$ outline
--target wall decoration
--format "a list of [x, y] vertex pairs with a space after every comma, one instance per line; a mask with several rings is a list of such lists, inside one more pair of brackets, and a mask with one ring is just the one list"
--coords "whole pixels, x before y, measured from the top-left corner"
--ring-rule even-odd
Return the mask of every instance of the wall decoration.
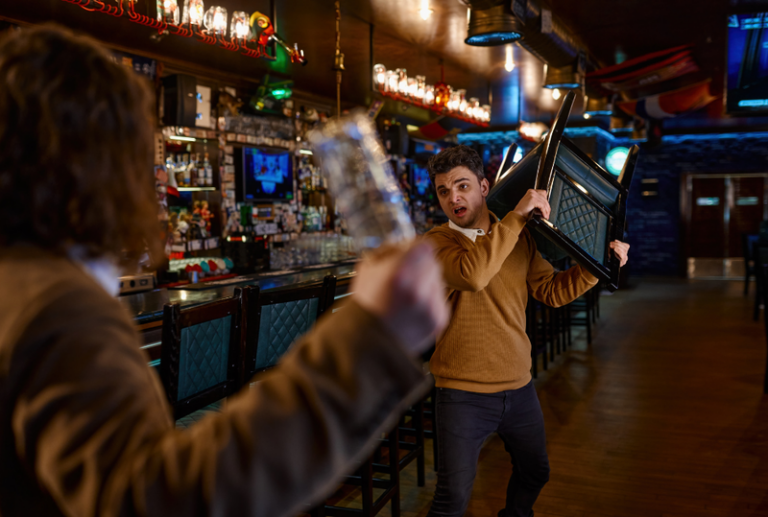
[[[127, 15], [130, 21], [155, 29], [162, 35], [170, 34], [188, 38], [195, 37], [199, 42], [211, 45], [216, 45], [228, 51], [237, 52], [249, 57], [275, 61], [277, 56], [269, 54], [266, 44], [274, 42], [289, 54], [291, 62], [305, 65], [307, 61], [303, 51], [299, 49], [298, 44], [288, 45], [274, 30], [271, 20], [259, 12], [254, 13], [249, 19], [247, 13], [240, 11], [233, 13], [228, 36], [228, 14], [226, 8], [212, 5], [206, 12], [203, 0], [185, 0], [183, 14], [177, 0], [156, 0], [157, 15], [155, 19], [136, 12], [135, 5], [139, 0], [115, 0], [115, 4], [100, 0], [62, 0], [92, 12], [99, 12], [119, 18]], [[249, 47], [248, 43], [255, 44], [256, 48]]]

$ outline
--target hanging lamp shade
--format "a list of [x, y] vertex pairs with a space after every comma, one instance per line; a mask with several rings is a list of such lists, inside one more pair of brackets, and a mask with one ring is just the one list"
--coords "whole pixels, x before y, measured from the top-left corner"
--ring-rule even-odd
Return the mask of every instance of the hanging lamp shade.
[[544, 87], [550, 89], [578, 89], [582, 87], [584, 78], [583, 74], [580, 73], [579, 68], [576, 64], [560, 67], [555, 67], [547, 66], [545, 76]]
[[524, 31], [524, 25], [512, 12], [510, 6], [511, 2], [503, 2], [497, 5], [483, 9], [471, 8], [469, 16], [468, 33], [464, 43], [475, 46], [496, 46], [510, 43], [521, 39]]
[[593, 96], [595, 97], [587, 97], [584, 113], [593, 116], [611, 116], [613, 112], [612, 105], [608, 97]]

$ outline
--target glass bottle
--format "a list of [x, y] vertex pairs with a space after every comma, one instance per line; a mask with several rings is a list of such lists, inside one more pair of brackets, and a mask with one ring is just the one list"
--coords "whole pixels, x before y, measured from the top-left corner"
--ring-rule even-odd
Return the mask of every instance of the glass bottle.
[[392, 243], [410, 240], [415, 237], [415, 231], [402, 193], [370, 118], [364, 112], [358, 111], [339, 120], [333, 120], [311, 133], [309, 137], [315, 153], [328, 177], [330, 190], [345, 220], [348, 231], [355, 241], [357, 248], [361, 250], [375, 248], [385, 243]]

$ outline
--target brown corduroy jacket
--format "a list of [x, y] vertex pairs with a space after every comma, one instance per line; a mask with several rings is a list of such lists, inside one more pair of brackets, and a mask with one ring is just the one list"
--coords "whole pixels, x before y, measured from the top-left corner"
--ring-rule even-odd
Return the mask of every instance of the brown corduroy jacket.
[[112, 298], [75, 263], [28, 247], [0, 250], [0, 517], [153, 515], [166, 516], [245, 515], [271, 517], [294, 515], [332, 490], [346, 470], [370, 452], [375, 434], [394, 424], [395, 414], [425, 390], [423, 373], [379, 321], [353, 302], [336, 314], [327, 316], [287, 354], [283, 361], [250, 390], [245, 390], [227, 403], [221, 413], [211, 415], [188, 430], [176, 430], [158, 378], [147, 364], [132, 322], [119, 302]]

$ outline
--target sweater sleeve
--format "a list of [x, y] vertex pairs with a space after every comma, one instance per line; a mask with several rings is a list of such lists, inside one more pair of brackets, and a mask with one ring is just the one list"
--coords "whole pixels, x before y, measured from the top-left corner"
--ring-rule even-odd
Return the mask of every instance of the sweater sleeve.
[[454, 231], [442, 229], [428, 233], [427, 237], [432, 241], [436, 249], [436, 255], [443, 268], [444, 277], [448, 288], [453, 290], [477, 292], [485, 288], [493, 277], [498, 273], [506, 259], [518, 242], [520, 233], [526, 224], [524, 218], [510, 211], [493, 229], [491, 233], [467, 248], [451, 235], [447, 235], [445, 231]]
[[35, 339], [20, 341], [20, 355], [31, 359], [11, 416], [18, 456], [66, 516], [203, 516], [208, 515], [291, 516], [329, 493], [344, 473], [372, 449], [374, 435], [394, 424], [397, 413], [426, 389], [423, 373], [377, 319], [352, 301], [337, 315], [328, 315], [288, 353], [276, 368], [227, 403], [221, 413], [213, 413], [188, 430], [175, 429], [157, 379], [137, 345], [131, 322], [118, 309], [83, 318], [82, 305], [75, 299], [57, 302], [55, 319], [38, 322]]
[[570, 268], [565, 271], [556, 273], [550, 263], [544, 259], [538, 251], [535, 242], [526, 230], [525, 238], [530, 254], [530, 260], [527, 278], [528, 291], [535, 299], [552, 307], [560, 307], [573, 301], [598, 283], [598, 279], [578, 265]]

